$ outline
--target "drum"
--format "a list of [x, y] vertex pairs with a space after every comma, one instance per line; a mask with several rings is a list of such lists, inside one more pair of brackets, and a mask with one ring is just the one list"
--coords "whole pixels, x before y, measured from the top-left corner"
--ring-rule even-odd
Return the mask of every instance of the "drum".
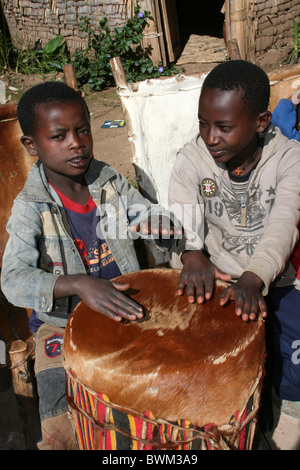
[[227, 285], [218, 281], [213, 298], [202, 305], [188, 304], [186, 296], [178, 297], [175, 292], [181, 271], [162, 268], [135, 272], [121, 276], [117, 280], [130, 283], [128, 294], [144, 307], [144, 319], [131, 322], [116, 322], [92, 310], [81, 301], [70, 317], [66, 328], [64, 344], [64, 361], [67, 377], [67, 397], [80, 449], [113, 450], [144, 450], [167, 449], [171, 450], [198, 449], [251, 449], [256, 426], [264, 367], [265, 348], [263, 319], [246, 323], [235, 315], [233, 302], [224, 307], [219, 307], [219, 295]]

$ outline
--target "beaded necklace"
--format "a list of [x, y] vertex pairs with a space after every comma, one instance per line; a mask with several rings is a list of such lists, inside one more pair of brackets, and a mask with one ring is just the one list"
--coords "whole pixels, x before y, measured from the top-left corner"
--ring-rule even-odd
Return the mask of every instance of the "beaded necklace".
[[234, 173], [238, 175], [238, 176], [255, 161], [259, 148], [260, 147], [257, 147], [253, 155], [243, 166], [239, 166], [234, 170], [230, 173]]

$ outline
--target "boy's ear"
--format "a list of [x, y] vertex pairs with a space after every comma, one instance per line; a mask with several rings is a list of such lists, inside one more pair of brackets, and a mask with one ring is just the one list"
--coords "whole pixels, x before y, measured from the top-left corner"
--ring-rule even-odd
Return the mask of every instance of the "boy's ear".
[[265, 132], [271, 120], [272, 116], [271, 112], [270, 111], [266, 111], [262, 113], [260, 113], [257, 117], [257, 133], [260, 133]]
[[20, 140], [21, 140], [21, 142], [24, 146], [28, 152], [31, 156], [37, 156], [37, 155], [34, 144], [34, 140], [32, 137], [23, 135]]

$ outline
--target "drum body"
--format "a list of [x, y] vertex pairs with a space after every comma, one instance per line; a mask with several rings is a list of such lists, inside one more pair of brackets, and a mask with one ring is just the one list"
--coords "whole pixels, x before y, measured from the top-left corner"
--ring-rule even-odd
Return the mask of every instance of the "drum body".
[[145, 318], [132, 322], [115, 322], [90, 309], [82, 302], [76, 307], [67, 324], [64, 343], [65, 368], [67, 375], [67, 396], [80, 448], [85, 449], [119, 450], [190, 449], [250, 449], [254, 438], [264, 366], [265, 348], [264, 324], [261, 318], [254, 322], [246, 323], [236, 316], [233, 303], [223, 307], [219, 307], [219, 296], [226, 285], [218, 282], [213, 298], [202, 305], [188, 304], [186, 296], [178, 297], [176, 291], [180, 271], [168, 269], [151, 269], [121, 276], [118, 280], [130, 283], [131, 288], [128, 294], [144, 307]]

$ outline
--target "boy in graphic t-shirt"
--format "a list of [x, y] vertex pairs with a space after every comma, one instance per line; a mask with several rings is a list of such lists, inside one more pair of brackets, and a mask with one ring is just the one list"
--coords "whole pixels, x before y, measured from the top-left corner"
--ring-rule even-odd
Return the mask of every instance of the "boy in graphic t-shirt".
[[[100, 219], [99, 212], [96, 205], [91, 196], [85, 205], [77, 204], [67, 197], [50, 183], [49, 184], [53, 187], [60, 198], [66, 212], [67, 218], [74, 242], [79, 252], [85, 267], [87, 274], [109, 280], [122, 275], [110, 249], [102, 234], [97, 233]], [[38, 328], [44, 323], [37, 318], [35, 310], [33, 312], [28, 323], [31, 331], [36, 332]], [[71, 311], [76, 305], [77, 299], [72, 297], [72, 301]]]
[[110, 281], [115, 276], [140, 269], [134, 245], [134, 236], [130, 235], [129, 228], [148, 235], [152, 229], [159, 244], [160, 225], [153, 225], [154, 213], [161, 213], [161, 209], [143, 198], [124, 178], [108, 165], [92, 158], [93, 143], [88, 108], [80, 94], [63, 83], [46, 82], [32, 88], [25, 93], [18, 104], [18, 116], [23, 134], [21, 140], [30, 155], [38, 157], [38, 161], [34, 164], [22, 191], [15, 200], [7, 229], [10, 236], [4, 253], [1, 280], [2, 290], [12, 304], [33, 310], [30, 326], [35, 332], [36, 345], [35, 366], [39, 398], [42, 438], [38, 445], [38, 449], [71, 449], [77, 446], [67, 413], [68, 408], [65, 396], [65, 375], [61, 359], [64, 329], [69, 316], [77, 303], [82, 300], [94, 310], [117, 321], [122, 319], [135, 320], [143, 316], [142, 308], [122, 292], [128, 289], [129, 285]]

